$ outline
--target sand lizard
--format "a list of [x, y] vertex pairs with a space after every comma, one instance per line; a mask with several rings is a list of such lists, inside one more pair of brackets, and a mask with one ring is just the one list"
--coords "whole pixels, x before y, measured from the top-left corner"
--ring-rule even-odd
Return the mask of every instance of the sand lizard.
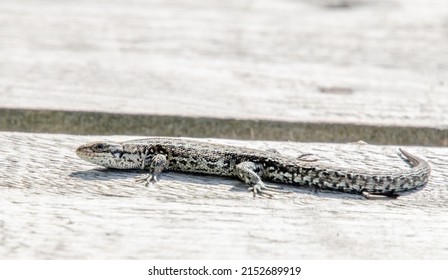
[[425, 185], [428, 180], [431, 170], [428, 162], [401, 149], [400, 150], [404, 159], [410, 162], [412, 168], [396, 172], [374, 172], [355, 168], [351, 169], [321, 163], [303, 158], [296, 158], [283, 155], [273, 150], [266, 151], [220, 144], [216, 144], [185, 138], [156, 137], [122, 142], [94, 142], [80, 146], [75, 152], [80, 158], [95, 164], [114, 169], [147, 169], [151, 172], [145, 179], [148, 184], [159, 180], [159, 176], [163, 170], [209, 174], [224, 176], [236, 177], [248, 184], [248, 189], [254, 193], [271, 197], [271, 192], [279, 189], [266, 185], [262, 179], [275, 182], [299, 185], [305, 185], [317, 188], [334, 190], [350, 193], [361, 194], [368, 198], [385, 197], [397, 197], [399, 192], [410, 190]]

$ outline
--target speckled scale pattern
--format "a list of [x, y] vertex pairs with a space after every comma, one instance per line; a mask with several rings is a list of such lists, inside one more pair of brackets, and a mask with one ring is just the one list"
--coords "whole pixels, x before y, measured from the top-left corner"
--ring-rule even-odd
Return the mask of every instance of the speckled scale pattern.
[[[119, 143], [105, 142], [97, 142], [84, 145], [77, 149], [78, 156], [90, 162], [111, 168], [126, 169], [148, 168], [153, 156], [157, 154], [165, 155], [168, 161], [168, 166], [164, 169], [176, 171], [200, 173], [236, 177], [236, 165], [242, 162], [253, 162], [257, 167], [257, 172], [263, 180], [299, 185], [305, 185], [324, 189], [328, 189], [351, 193], [359, 193], [366, 191], [375, 194], [383, 194], [400, 192], [420, 187], [427, 183], [430, 173], [430, 166], [426, 161], [403, 150], [401, 151], [405, 158], [412, 164], [412, 168], [396, 172], [374, 172], [353, 168], [347, 169], [315, 162], [304, 161], [293, 157], [285, 156], [273, 151], [266, 151], [181, 138], [156, 137]], [[96, 149], [100, 143], [102, 149]]]

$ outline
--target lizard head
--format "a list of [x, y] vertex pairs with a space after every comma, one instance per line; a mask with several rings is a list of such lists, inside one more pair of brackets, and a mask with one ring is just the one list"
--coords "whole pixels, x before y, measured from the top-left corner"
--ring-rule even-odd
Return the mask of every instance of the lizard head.
[[95, 164], [107, 167], [113, 168], [117, 168], [117, 166], [121, 160], [123, 153], [123, 147], [121, 144], [112, 142], [93, 142], [83, 145], [79, 146], [76, 151], [77, 156], [82, 159]]

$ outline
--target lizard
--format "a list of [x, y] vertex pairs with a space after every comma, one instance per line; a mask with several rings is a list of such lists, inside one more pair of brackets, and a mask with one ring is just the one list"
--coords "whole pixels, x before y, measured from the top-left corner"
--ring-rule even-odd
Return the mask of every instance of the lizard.
[[319, 163], [318, 161], [305, 158], [309, 154], [296, 157], [283, 155], [275, 150], [261, 150], [207, 142], [193, 139], [169, 137], [153, 137], [149, 138], [133, 140], [122, 142], [98, 141], [85, 144], [78, 147], [76, 153], [78, 157], [89, 162], [108, 168], [119, 169], [148, 169], [149, 173], [143, 180], [149, 185], [158, 181], [161, 173], [165, 170], [172, 171], [208, 174], [238, 178], [248, 185], [248, 190], [261, 196], [272, 197], [273, 193], [283, 188], [266, 185], [263, 180], [280, 183], [310, 186], [316, 189], [325, 189], [358, 194], [370, 199], [383, 198], [396, 198], [400, 192], [411, 190], [425, 185], [428, 181], [431, 170], [428, 162], [400, 148], [402, 158], [410, 163], [412, 168], [399, 171], [380, 171], [376, 172], [355, 168], [345, 168], [334, 165]]

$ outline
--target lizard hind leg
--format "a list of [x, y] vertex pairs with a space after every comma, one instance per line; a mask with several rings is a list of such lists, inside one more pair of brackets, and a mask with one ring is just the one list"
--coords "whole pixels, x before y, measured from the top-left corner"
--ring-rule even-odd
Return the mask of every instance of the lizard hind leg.
[[274, 187], [265, 185], [259, 176], [262, 174], [262, 167], [252, 162], [247, 161], [240, 163], [236, 166], [236, 176], [244, 182], [249, 186], [248, 189], [249, 191], [253, 192], [254, 197], [258, 195], [270, 198], [274, 197], [270, 192], [279, 192], [279, 188]]

